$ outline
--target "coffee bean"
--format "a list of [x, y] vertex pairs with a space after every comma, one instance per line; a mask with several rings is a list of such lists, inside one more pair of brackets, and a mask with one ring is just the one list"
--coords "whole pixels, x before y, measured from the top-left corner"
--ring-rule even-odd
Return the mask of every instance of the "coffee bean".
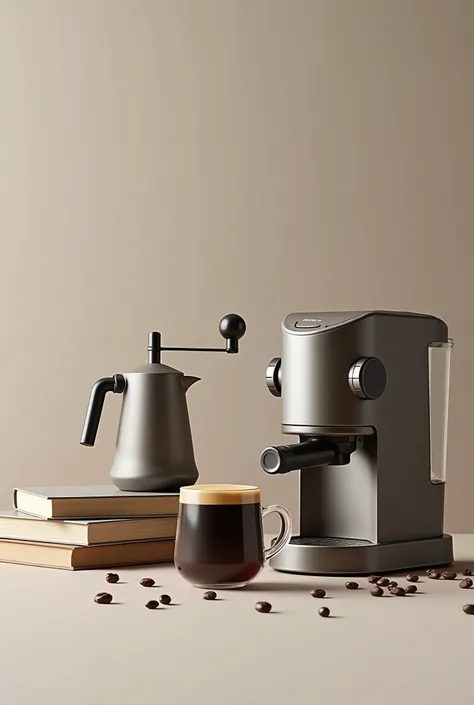
[[171, 598], [169, 595], [165, 594], [164, 594], [160, 596], [160, 602], [165, 605], [169, 605], [171, 602]]
[[324, 598], [326, 594], [326, 591], [323, 589], [315, 589], [311, 591], [311, 595], [315, 598]]
[[473, 583], [472, 579], [470, 578], [465, 578], [459, 583], [459, 587], [463, 589], [467, 589], [472, 587]]
[[353, 590], [355, 590], [359, 588], [359, 586], [357, 582], [346, 582], [345, 585], [346, 589]]
[[391, 595], [392, 594], [396, 596], [404, 596], [406, 595], [406, 591], [404, 588], [400, 587], [390, 588]]
[[151, 600], [146, 603], [145, 607], [149, 609], [157, 609], [159, 606], [159, 602], [156, 600]]
[[391, 581], [388, 586], [389, 589], [393, 587], [397, 587], [398, 585], [399, 584], [395, 581]]
[[323, 618], [329, 617], [330, 613], [330, 612], [329, 608], [325, 607], [321, 607], [320, 609], [319, 607], [318, 613], [321, 617], [325, 617]]
[[94, 601], [99, 604], [109, 604], [111, 603], [113, 598], [112, 595], [106, 592], [100, 592], [94, 597]]
[[406, 591], [407, 594], [412, 594], [417, 592], [417, 586], [413, 584], [407, 586]]
[[140, 584], [145, 587], [152, 587], [156, 584], [155, 583], [154, 579], [150, 578], [143, 578], [140, 580]]
[[373, 586], [375, 587], [371, 588], [370, 593], [371, 595], [376, 597], [380, 597], [384, 594], [384, 590], [381, 587], [377, 586]]
[[384, 578], [380, 578], [377, 582], [377, 585], [382, 587], [386, 587], [388, 586], [390, 582], [388, 578], [382, 577]]
[[428, 569], [424, 572], [428, 575], [435, 569], [430, 568]]
[[418, 582], [419, 578], [420, 577], [416, 574], [410, 573], [406, 576], [406, 580], [413, 583]]
[[216, 592], [215, 592], [211, 590], [204, 592], [203, 599], [208, 600], [215, 600], [217, 596]]
[[473, 615], [474, 613], [474, 605], [472, 604], [467, 604], [463, 606], [463, 610], [466, 614]]
[[454, 580], [456, 577], [456, 573], [452, 571], [445, 571], [442, 573], [442, 577], [446, 580]]
[[472, 575], [472, 571], [470, 569], [466, 568], [463, 572], [463, 575], [466, 576], [470, 576]]
[[256, 603], [255, 608], [258, 612], [264, 613], [268, 613], [272, 610], [272, 606], [269, 602], [261, 601]]
[[431, 570], [428, 576], [431, 579], [437, 580], [440, 579], [441, 575], [438, 571], [434, 570]]
[[107, 573], [106, 578], [106, 582], [111, 583], [117, 583], [119, 580], [119, 575], [115, 573]]
[[368, 577], [368, 582], [372, 584], [376, 584], [381, 578], [383, 576], [372, 575]]

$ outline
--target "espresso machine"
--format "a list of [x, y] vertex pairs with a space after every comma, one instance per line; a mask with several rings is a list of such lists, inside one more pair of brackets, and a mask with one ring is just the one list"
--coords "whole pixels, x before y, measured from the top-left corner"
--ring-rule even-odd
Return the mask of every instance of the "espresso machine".
[[360, 575], [451, 564], [453, 560], [452, 537], [443, 532], [450, 353], [453, 345], [446, 324], [435, 316], [415, 313], [377, 310], [356, 312], [291, 313], [282, 322], [282, 356], [270, 362], [266, 375], [267, 386], [274, 396], [281, 397], [282, 411], [281, 432], [299, 437], [295, 444], [268, 447], [261, 453], [260, 464], [265, 473], [276, 475], [299, 470], [300, 490], [300, 533], [269, 563], [274, 569], [289, 573], [340, 575]]

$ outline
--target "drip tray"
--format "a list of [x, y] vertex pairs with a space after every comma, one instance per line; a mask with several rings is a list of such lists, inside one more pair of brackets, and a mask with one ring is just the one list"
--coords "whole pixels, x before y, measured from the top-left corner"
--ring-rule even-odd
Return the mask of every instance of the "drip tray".
[[369, 546], [373, 544], [369, 541], [352, 539], [338, 538], [306, 538], [294, 537], [290, 540], [292, 545], [305, 546], [337, 547]]
[[419, 569], [429, 567], [449, 565], [453, 562], [452, 536], [445, 534], [439, 537], [387, 543], [372, 543], [368, 541], [342, 538], [312, 537], [293, 537], [288, 545], [270, 561], [270, 566], [277, 571], [313, 575], [363, 575]]

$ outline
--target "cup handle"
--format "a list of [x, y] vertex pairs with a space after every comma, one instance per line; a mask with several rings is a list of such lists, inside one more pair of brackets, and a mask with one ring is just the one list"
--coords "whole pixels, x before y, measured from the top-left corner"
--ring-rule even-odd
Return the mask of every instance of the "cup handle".
[[264, 549], [264, 558], [266, 562], [280, 552], [290, 540], [292, 532], [292, 523], [291, 516], [287, 509], [280, 505], [270, 505], [270, 506], [262, 508], [262, 519], [275, 511], [279, 516], [281, 520], [281, 527], [279, 535], [276, 541], [269, 547]]

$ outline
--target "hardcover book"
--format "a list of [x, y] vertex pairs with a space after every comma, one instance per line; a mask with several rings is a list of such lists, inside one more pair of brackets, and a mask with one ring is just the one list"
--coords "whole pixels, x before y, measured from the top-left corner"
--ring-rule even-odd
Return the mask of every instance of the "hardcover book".
[[124, 492], [112, 485], [97, 486], [54, 486], [15, 488], [13, 492], [13, 507], [19, 511], [46, 519], [105, 518], [113, 518], [177, 515], [178, 511], [179, 493]]

